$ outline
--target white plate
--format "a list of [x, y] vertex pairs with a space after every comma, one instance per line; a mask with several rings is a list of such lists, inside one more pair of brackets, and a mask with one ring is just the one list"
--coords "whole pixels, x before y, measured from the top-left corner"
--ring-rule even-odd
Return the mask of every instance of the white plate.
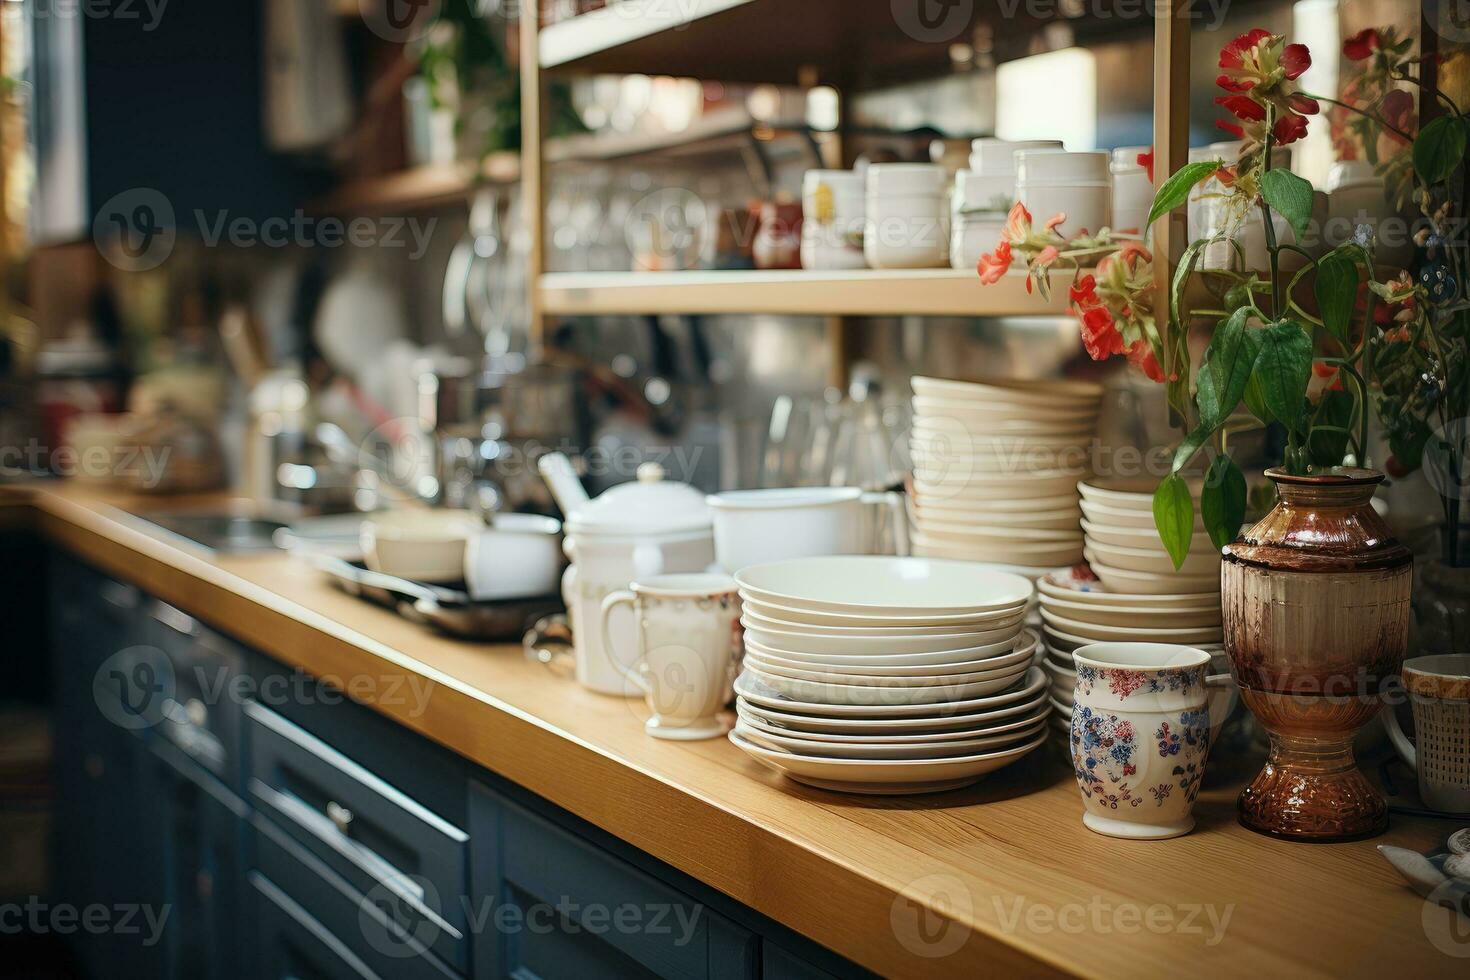
[[951, 632], [987, 631], [1015, 624], [1025, 617], [1026, 604], [995, 612], [948, 615], [927, 614], [906, 616], [876, 616], [834, 613], [763, 602], [741, 591], [743, 608], [754, 611], [756, 615], [790, 624], [821, 628], [825, 631], [828, 627], [901, 628], [911, 635], [919, 635], [923, 628], [942, 627]]
[[[1083, 513], [1089, 520], [1101, 525], [1119, 528], [1123, 527], [1144, 530], [1157, 530], [1151, 507], [1147, 510], [1135, 510], [1111, 507], [1094, 500], [1083, 499], [1079, 502]], [[1203, 530], [1203, 517], [1197, 513], [1195, 517], [1195, 531]]]
[[748, 657], [742, 665], [742, 671], [766, 686], [796, 701], [843, 706], [869, 706], [896, 708], [931, 705], [942, 706], [977, 698], [1002, 691], [1011, 686], [1027, 671], [1028, 665], [1024, 664], [983, 675], [961, 675], [982, 678], [971, 681], [912, 686], [906, 683], [911, 678], [851, 678], [863, 683], [842, 683], [826, 680], [812, 680], [789, 676], [792, 672], [776, 673], [757, 665]]
[[1097, 641], [1126, 641], [1188, 644], [1197, 643], [1223, 643], [1223, 627], [1218, 625], [1190, 628], [1162, 628], [1139, 626], [1111, 626], [1095, 624], [1059, 616], [1043, 609], [1042, 617], [1045, 624], [1058, 633], [1087, 638]]
[[764, 602], [818, 612], [852, 615], [892, 617], [937, 616], [980, 616], [1005, 613], [1028, 603], [1034, 591], [1030, 582], [1020, 577], [978, 568], [971, 564], [885, 556], [827, 556], [770, 563], [744, 568], [735, 576], [743, 596]]
[[1147, 628], [1196, 628], [1219, 625], [1223, 619], [1219, 595], [1210, 595], [1210, 604], [1194, 607], [1179, 607], [1136, 605], [1121, 607], [1069, 601], [1058, 598], [1048, 592], [1043, 594], [1040, 605], [1042, 610], [1073, 620], [1104, 626], [1135, 626]]
[[899, 672], [922, 672], [925, 667], [940, 667], [945, 669], [937, 672], [955, 672], [952, 668], [962, 665], [983, 662], [994, 662], [999, 658], [1019, 657], [1029, 645], [1029, 637], [1023, 639], [1019, 623], [1001, 640], [980, 646], [937, 651], [905, 654], [893, 654], [862, 652], [850, 653], [840, 646], [832, 653], [814, 653], [775, 647], [759, 638], [765, 634], [747, 629], [745, 633], [746, 647], [755, 649], [768, 659], [774, 658], [777, 662], [786, 661], [806, 669], [834, 669], [838, 672], [868, 672], [882, 668], [903, 668]]
[[785, 628], [775, 629], [746, 609], [741, 620], [747, 642], [753, 641], [779, 655], [800, 660], [809, 658], [863, 661], [871, 657], [878, 663], [900, 664], [931, 662], [939, 663], [968, 659], [982, 659], [1011, 649], [1021, 626], [1021, 614], [1014, 624], [994, 630], [961, 634], [883, 636], [804, 633]]
[[1000, 735], [917, 743], [862, 743], [815, 740], [774, 733], [741, 720], [737, 722], [734, 730], [753, 743], [773, 750], [816, 757], [846, 759], [936, 759], [960, 757], [995, 751], [1028, 743], [1045, 729], [1045, 718], [1038, 718], [1027, 728]]
[[[1164, 546], [1156, 528], [1133, 528], [1102, 525], [1083, 519], [1079, 524], [1093, 547], [1116, 546], [1132, 549], [1142, 549], [1151, 551], [1162, 550]], [[1191, 538], [1191, 555], [1214, 550], [1209, 534], [1198, 529]]]
[[1005, 427], [1012, 432], [1027, 427], [1075, 428], [1081, 426], [1095, 426], [1101, 406], [1086, 402], [1058, 403], [1052, 406], [1028, 405], [1000, 400], [961, 399], [915, 395], [912, 401], [914, 419], [952, 419]]
[[[1047, 718], [1052, 712], [1045, 692], [1039, 692], [1026, 702], [998, 710], [992, 714], [969, 716], [978, 720], [940, 729], [915, 729], [910, 722], [893, 720], [861, 721], [810, 719], [762, 708], [738, 697], [736, 704], [737, 716], [748, 724], [774, 734], [811, 740], [855, 744], [908, 744], [994, 736], [1029, 728]], [[882, 727], [896, 724], [904, 727]]]
[[952, 540], [936, 539], [916, 531], [911, 540], [915, 552], [940, 559], [969, 561], [976, 563], [996, 562], [1010, 559], [1033, 563], [1037, 566], [1053, 566], [1075, 562], [1082, 557], [1083, 543], [1056, 545], [985, 543], [956, 543]]
[[1080, 526], [1080, 514], [1075, 508], [1067, 509], [992, 513], [981, 507], [966, 506], [957, 508], [929, 507], [915, 507], [911, 516], [913, 525], [934, 534], [994, 534], [1008, 530], [1023, 530], [1076, 531]]
[[1045, 734], [1028, 743], [994, 752], [949, 759], [929, 760], [890, 760], [882, 761], [821, 758], [774, 751], [754, 744], [732, 731], [728, 736], [731, 742], [760, 762], [794, 780], [819, 788], [842, 792], [882, 795], [901, 795], [957, 789], [1018, 760], [1041, 746], [1046, 740]]
[[1159, 481], [1151, 478], [1121, 479], [1100, 478], [1079, 482], [1077, 489], [1084, 501], [1099, 503], [1111, 508], [1130, 511], [1148, 513], [1152, 518], [1152, 500]]
[[[760, 661], [775, 668], [846, 675], [889, 676], [953, 675], [991, 671], [1027, 661], [1033, 654], [1039, 638], [1035, 632], [1027, 631], [1020, 637], [1013, 639], [991, 655], [935, 662], [927, 660], [917, 661], [886, 657], [861, 657], [850, 660], [840, 660], [828, 657], [801, 658], [806, 656], [769, 648], [746, 637], [746, 654], [754, 653]], [[920, 654], [924, 658], [936, 656], [932, 654]]]
[[[1090, 564], [1102, 563], [1112, 568], [1158, 574], [1174, 574], [1176, 570], [1172, 559], [1164, 549], [1162, 543], [1155, 549], [1134, 548], [1103, 544], [1090, 541], [1084, 551], [1084, 556]], [[1188, 576], [1212, 573], [1217, 574], [1223, 556], [1221, 551], [1210, 545], [1207, 550], [1192, 549], [1176, 574]]]
[[1054, 697], [1048, 697], [1048, 701], [1053, 711], [1052, 719], [1061, 718], [1066, 719], [1069, 729], [1072, 714], [1074, 709], [1072, 705], [1061, 701]]
[[911, 444], [918, 443], [939, 452], [954, 451], [1007, 455], [1041, 447], [1086, 449], [1096, 434], [1088, 424], [1042, 428], [1026, 433], [995, 432], [990, 425], [975, 424], [968, 420], [938, 416], [922, 416], [915, 419], [910, 428]]
[[996, 494], [970, 499], [959, 497], [937, 498], [927, 494], [916, 486], [912, 495], [915, 508], [921, 512], [932, 509], [936, 511], [958, 511], [963, 513], [1005, 515], [1045, 511], [1050, 512], [1065, 510], [1074, 513], [1079, 512], [1078, 499], [1074, 489], [1069, 493], [1040, 498], [1032, 496], [1018, 497], [1012, 493]]
[[762, 604], [750, 602], [742, 605], [743, 616], [759, 627], [815, 637], [840, 638], [872, 637], [877, 639], [928, 638], [939, 638], [967, 639], [965, 645], [976, 645], [973, 637], [1013, 628], [1023, 620], [1026, 614], [1023, 608], [1005, 617], [979, 623], [963, 622], [956, 624], [931, 626], [905, 622], [894, 626], [850, 625], [803, 622], [769, 614], [775, 607], [764, 606], [765, 613], [758, 607]]
[[915, 396], [950, 400], [1020, 404], [1042, 408], [1069, 407], [1095, 407], [1100, 403], [1104, 390], [1101, 385], [1091, 382], [1058, 379], [1032, 380], [1001, 379], [995, 378], [972, 382], [916, 376], [910, 380]]
[[1219, 571], [1201, 575], [1188, 575], [1180, 573], [1164, 573], [1142, 572], [1118, 568], [1093, 560], [1090, 564], [1091, 569], [1111, 592], [1154, 596], [1161, 595], [1198, 594], [1212, 591], [1218, 594], [1221, 586]]
[[1066, 601], [1115, 609], [1138, 606], [1157, 607], [1172, 609], [1220, 605], [1219, 589], [1189, 594], [1155, 594], [1117, 593], [1109, 591], [1101, 580], [1090, 577], [1091, 573], [1086, 565], [1081, 567], [1055, 570], [1036, 580], [1039, 593]]
[[1076, 524], [1054, 529], [1025, 528], [1000, 524], [985, 524], [957, 525], [927, 520], [921, 514], [915, 522], [920, 532], [937, 541], [951, 541], [957, 544], [986, 544], [1059, 545], [1063, 544], [1081, 546], [1083, 542], [1083, 533]]
[[962, 501], [1000, 499], [1052, 498], [1063, 495], [1076, 486], [1076, 474], [1068, 472], [1023, 473], [1004, 475], [958, 472], [952, 468], [948, 471], [932, 474], [919, 468], [914, 471], [914, 490], [925, 499]]
[[1046, 676], [1041, 668], [1032, 666], [1011, 688], [986, 695], [948, 702], [896, 705], [838, 704], [817, 702], [789, 696], [772, 687], [754, 672], [741, 672], [734, 684], [736, 693], [758, 705], [784, 712], [827, 719], [839, 718], [868, 719], [882, 718], [918, 720], [921, 725], [937, 725], [941, 719], [973, 714], [1006, 705], [1025, 697], [1045, 684]]

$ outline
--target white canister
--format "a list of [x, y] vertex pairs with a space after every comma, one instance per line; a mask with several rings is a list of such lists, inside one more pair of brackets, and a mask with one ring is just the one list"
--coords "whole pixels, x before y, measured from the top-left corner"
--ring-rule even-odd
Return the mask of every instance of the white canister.
[[1063, 143], [1057, 140], [1041, 140], [1013, 141], [990, 137], [973, 140], [970, 161], [970, 169], [985, 176], [1014, 176], [1016, 172], [1014, 154], [1023, 150], [1063, 150]]
[[1110, 154], [1103, 152], [1073, 152], [1054, 150], [1023, 150], [1016, 154], [1017, 167], [1016, 188], [1017, 197], [1039, 225], [1058, 214], [1065, 214], [1065, 220], [1058, 230], [1067, 238], [1075, 238], [1084, 232], [1097, 233], [1110, 222], [1112, 185], [1109, 170]]
[[907, 523], [899, 493], [866, 493], [859, 488], [815, 487], [725, 492], [707, 499], [713, 513], [716, 556], [719, 566], [732, 575], [752, 565], [798, 558], [848, 554], [871, 554], [877, 546], [880, 535], [879, 521], [870, 519], [869, 507], [886, 511], [888, 528], [895, 538], [894, 548], [901, 556], [908, 552]]
[[956, 216], [967, 213], [996, 212], [1005, 215], [1015, 202], [1013, 174], [987, 175], [971, 170], [956, 173], [951, 203], [952, 213]]
[[951, 265], [954, 269], [974, 271], [982, 255], [994, 252], [1004, 232], [1006, 215], [1000, 212], [974, 212], [955, 216], [952, 224], [950, 248]]
[[1143, 235], [1147, 234], [1147, 220], [1154, 196], [1154, 187], [1144, 166], [1138, 162], [1138, 156], [1149, 151], [1147, 147], [1122, 147], [1114, 150], [1111, 163], [1112, 187], [1112, 215], [1110, 227], [1116, 232]]
[[866, 199], [863, 174], [846, 170], [808, 170], [803, 177], [803, 222], [801, 242], [801, 262], [804, 269], [826, 270], [859, 269], [867, 267], [862, 245]]
[[994, 251], [1003, 231], [1008, 213], [1014, 202], [1014, 175], [987, 176], [971, 170], [957, 172], [951, 200], [950, 260], [952, 267], [958, 270], [973, 270], [983, 254]]
[[946, 265], [948, 246], [948, 216], [945, 204], [946, 172], [942, 167], [930, 164], [873, 164], [867, 171], [864, 253], [869, 266], [876, 269], [938, 268]]

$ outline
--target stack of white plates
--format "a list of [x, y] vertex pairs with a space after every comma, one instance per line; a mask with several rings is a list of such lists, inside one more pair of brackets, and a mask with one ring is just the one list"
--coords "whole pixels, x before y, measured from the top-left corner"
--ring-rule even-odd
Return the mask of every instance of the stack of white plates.
[[1078, 569], [1052, 573], [1037, 580], [1046, 653], [1043, 665], [1048, 674], [1050, 698], [1055, 711], [1053, 723], [1063, 733], [1069, 732], [1076, 679], [1073, 654], [1079, 647], [1101, 642], [1146, 642], [1185, 645], [1220, 655], [1223, 672], [1223, 637], [1219, 591], [1190, 594], [1124, 594], [1109, 592], [1102, 583]]
[[1098, 480], [1080, 483], [1087, 562], [1109, 592], [1129, 594], [1186, 594], [1219, 593], [1222, 551], [1215, 547], [1203, 527], [1198, 510], [1189, 555], [1177, 571], [1158, 534], [1152, 510], [1153, 486], [1141, 481]]
[[1040, 657], [1038, 636], [1023, 625], [1033, 588], [1027, 579], [960, 562], [879, 556], [835, 556], [792, 560], [746, 568], [736, 576], [742, 597], [746, 655], [736, 684], [738, 721], [730, 741], [759, 761], [797, 781], [839, 791], [886, 794], [934, 792], [963, 786], [1026, 755], [1044, 741], [1047, 712], [1045, 675], [1033, 665]]
[[1076, 481], [1090, 472], [1090, 448], [1095, 432], [1103, 389], [1090, 383], [1070, 381], [969, 383], [914, 377], [914, 415], [910, 443], [914, 467], [913, 493], [914, 551], [920, 555], [1048, 569], [1081, 561], [1083, 545]]

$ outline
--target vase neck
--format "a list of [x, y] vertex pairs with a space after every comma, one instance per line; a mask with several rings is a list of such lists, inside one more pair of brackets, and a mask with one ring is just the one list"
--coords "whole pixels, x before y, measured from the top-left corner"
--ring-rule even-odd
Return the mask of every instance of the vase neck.
[[1278, 470], [1269, 470], [1266, 475], [1276, 484], [1279, 499], [1288, 506], [1307, 508], [1357, 508], [1369, 506], [1375, 491], [1384, 478], [1381, 473], [1364, 470], [1346, 470], [1342, 472], [1310, 476], [1293, 476]]

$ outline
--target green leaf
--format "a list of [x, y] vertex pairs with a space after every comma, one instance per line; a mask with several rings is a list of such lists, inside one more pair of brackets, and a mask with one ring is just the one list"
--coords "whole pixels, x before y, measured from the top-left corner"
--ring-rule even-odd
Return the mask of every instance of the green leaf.
[[1188, 380], [1190, 373], [1188, 335], [1183, 323], [1183, 298], [1189, 277], [1200, 254], [1213, 240], [1202, 239], [1191, 243], [1185, 250], [1175, 270], [1170, 292], [1168, 321], [1169, 329], [1163, 340], [1170, 350], [1163, 367], [1171, 374], [1166, 384], [1166, 393], [1169, 406], [1182, 418], [1187, 417]]
[[1316, 271], [1314, 290], [1324, 325], [1345, 347], [1348, 343], [1350, 325], [1359, 287], [1359, 275], [1356, 259], [1342, 250], [1334, 250], [1319, 261]]
[[1426, 185], [1432, 185], [1443, 181], [1452, 175], [1465, 156], [1467, 147], [1466, 125], [1460, 118], [1452, 116], [1440, 116], [1424, 126], [1415, 140], [1412, 153], [1415, 170]]
[[1291, 430], [1300, 431], [1307, 387], [1310, 379], [1313, 350], [1311, 340], [1299, 324], [1292, 321], [1284, 321], [1257, 331], [1261, 346], [1252, 375], [1259, 377], [1261, 397], [1271, 416]]
[[1252, 311], [1243, 307], [1217, 326], [1197, 377], [1197, 403], [1203, 424], [1213, 429], [1224, 423], [1242, 399], [1259, 351], [1259, 342], [1252, 332], [1248, 332], [1245, 326]]
[[1247, 407], [1257, 419], [1268, 426], [1273, 420], [1271, 413], [1265, 401], [1265, 395], [1259, 372], [1253, 371], [1247, 384], [1243, 397]]
[[1176, 450], [1172, 465], [1172, 473], [1178, 473], [1186, 467], [1209, 438], [1215, 430], [1216, 426], [1209, 426], [1201, 424], [1184, 439]]
[[1187, 164], [1168, 178], [1159, 189], [1150, 210], [1148, 221], [1150, 227], [1160, 217], [1185, 203], [1192, 188], [1197, 184], [1210, 177], [1224, 165], [1223, 160], [1194, 162]]
[[1216, 547], [1223, 548], [1236, 538], [1245, 519], [1247, 496], [1247, 484], [1239, 468], [1229, 456], [1222, 454], [1213, 461], [1207, 473], [1200, 501], [1201, 513], [1205, 527]]
[[1288, 170], [1280, 169], [1267, 171], [1260, 180], [1262, 193], [1269, 206], [1285, 218], [1295, 231], [1299, 241], [1304, 238], [1313, 212], [1313, 191], [1310, 183]]
[[[1314, 414], [1313, 427], [1308, 436], [1307, 445], [1310, 461], [1314, 466], [1329, 467], [1341, 465], [1349, 444], [1349, 429], [1355, 414], [1356, 400], [1352, 394], [1345, 390], [1330, 390], [1323, 392], [1319, 408]], [[1333, 428], [1320, 428], [1316, 426], [1329, 426]]]
[[1165, 478], [1155, 492], [1152, 506], [1156, 527], [1160, 537], [1176, 569], [1182, 566], [1189, 553], [1194, 528], [1194, 504], [1187, 485], [1178, 474], [1174, 473]]

